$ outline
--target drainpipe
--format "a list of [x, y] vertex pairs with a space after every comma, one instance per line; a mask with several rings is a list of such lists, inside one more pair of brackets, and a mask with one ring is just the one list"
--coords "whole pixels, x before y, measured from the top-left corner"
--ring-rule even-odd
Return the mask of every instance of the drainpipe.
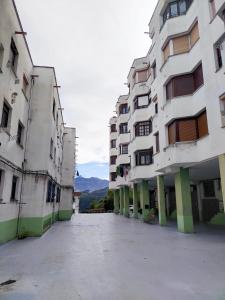
[[19, 231], [22, 208], [23, 203], [22, 202], [23, 187], [24, 183], [25, 170], [26, 154], [27, 150], [28, 132], [29, 126], [31, 119], [31, 101], [33, 93], [33, 89], [35, 82], [34, 76], [31, 76], [31, 86], [30, 93], [28, 101], [28, 114], [26, 128], [26, 132], [24, 146], [24, 156], [22, 166], [22, 173], [21, 186], [19, 198], [19, 205], [17, 221], [16, 237], [19, 237]]

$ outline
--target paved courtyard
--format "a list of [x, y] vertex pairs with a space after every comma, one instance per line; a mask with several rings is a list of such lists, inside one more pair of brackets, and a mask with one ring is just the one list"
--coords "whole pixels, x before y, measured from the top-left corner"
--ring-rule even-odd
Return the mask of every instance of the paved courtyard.
[[225, 299], [225, 230], [214, 230], [206, 233], [205, 229], [201, 229], [198, 234], [186, 235], [177, 232], [173, 225], [162, 229], [156, 225], [148, 225], [136, 220], [128, 219], [110, 214], [100, 214], [98, 215], [75, 215], [70, 223], [56, 223], [42, 238], [13, 241], [0, 247], [0, 283], [10, 279], [17, 281], [13, 284], [0, 288], [0, 300], [7, 300], [77, 300], [81, 299], [86, 300], [185, 300], [221, 300]]

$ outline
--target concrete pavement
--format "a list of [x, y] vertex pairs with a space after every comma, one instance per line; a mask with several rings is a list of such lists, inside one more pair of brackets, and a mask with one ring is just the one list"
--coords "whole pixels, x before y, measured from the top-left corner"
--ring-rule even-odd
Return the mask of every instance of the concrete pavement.
[[0, 247], [0, 283], [10, 279], [18, 280], [14, 284], [0, 288], [0, 300], [32, 300], [36, 299], [51, 300], [146, 300], [225, 300], [225, 231], [217, 229], [207, 232], [203, 229], [200, 233], [187, 235], [178, 233], [173, 226], [167, 227], [144, 224], [140, 221], [110, 214], [100, 214], [96, 215], [75, 215], [71, 222], [56, 223], [42, 238], [14, 241]]

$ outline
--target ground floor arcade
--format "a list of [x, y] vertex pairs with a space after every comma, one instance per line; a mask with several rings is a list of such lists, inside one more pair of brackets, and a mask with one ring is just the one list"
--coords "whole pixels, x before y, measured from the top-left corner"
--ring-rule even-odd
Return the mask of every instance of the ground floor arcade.
[[160, 225], [165, 226], [169, 220], [173, 220], [177, 222], [178, 231], [186, 233], [191, 233], [195, 231], [195, 224], [204, 223], [221, 226], [225, 226], [225, 155], [221, 155], [220, 157], [194, 165], [184, 167], [180, 166], [173, 167], [173, 172], [166, 172], [155, 177], [156, 178], [143, 179], [133, 183], [129, 186], [123, 186], [114, 191], [114, 197], [115, 213], [119, 213], [127, 217], [141, 218], [146, 222], [152, 215], [156, 215]]

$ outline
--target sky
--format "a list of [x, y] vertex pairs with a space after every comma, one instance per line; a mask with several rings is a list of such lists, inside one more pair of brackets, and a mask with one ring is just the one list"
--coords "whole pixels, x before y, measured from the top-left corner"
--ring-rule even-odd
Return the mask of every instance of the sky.
[[[116, 102], [119, 96], [128, 93], [126, 85], [128, 73], [134, 59], [145, 56], [151, 45], [151, 41], [148, 35], [143, 33], [148, 31], [148, 24], [158, 0], [52, 0], [15, 0], [24, 29], [28, 33], [27, 39], [35, 65], [55, 66], [58, 83], [61, 87], [60, 95], [64, 116], [64, 120], [68, 126], [77, 127], [78, 147], [77, 159], [79, 164], [93, 163], [100, 164], [109, 162], [109, 130], [108, 126], [110, 117], [114, 114]], [[104, 171], [100, 177], [105, 178]]]

